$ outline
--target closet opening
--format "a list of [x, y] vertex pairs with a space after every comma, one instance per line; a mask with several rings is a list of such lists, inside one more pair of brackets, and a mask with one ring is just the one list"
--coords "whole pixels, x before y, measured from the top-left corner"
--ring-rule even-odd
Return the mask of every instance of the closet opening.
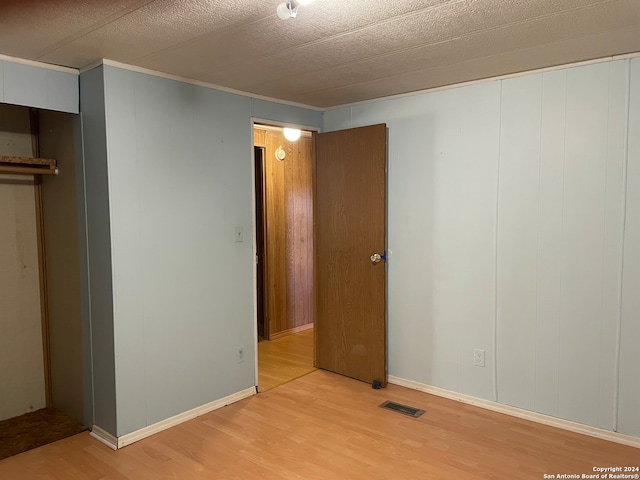
[[83, 430], [82, 340], [78, 217], [76, 186], [76, 158], [74, 136], [74, 115], [4, 104], [0, 104], [0, 329], [3, 333], [0, 339], [0, 458], [56, 440], [59, 435], [74, 434]]

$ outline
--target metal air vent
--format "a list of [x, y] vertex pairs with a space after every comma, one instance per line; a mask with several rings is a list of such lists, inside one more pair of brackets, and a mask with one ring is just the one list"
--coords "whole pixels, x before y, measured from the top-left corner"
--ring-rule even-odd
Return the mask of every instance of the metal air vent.
[[423, 410], [390, 401], [386, 401], [379, 405], [379, 407], [400, 413], [409, 416], [416, 418], [420, 416], [426, 412]]

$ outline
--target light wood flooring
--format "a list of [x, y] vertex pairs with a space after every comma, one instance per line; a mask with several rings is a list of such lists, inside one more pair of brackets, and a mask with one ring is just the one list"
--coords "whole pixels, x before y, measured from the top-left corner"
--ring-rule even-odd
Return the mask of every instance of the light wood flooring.
[[264, 392], [314, 371], [313, 360], [313, 328], [270, 341], [262, 341], [258, 343], [258, 391]]
[[[393, 385], [374, 391], [368, 384], [319, 370], [270, 391], [259, 394], [179, 425], [117, 451], [112, 451], [85, 433], [0, 461], [0, 479], [18, 479], [242, 479], [367, 480], [390, 479], [543, 479], [545, 474], [592, 474], [594, 466], [636, 466], [640, 464], [640, 450], [549, 427]], [[416, 419], [378, 408], [378, 404], [388, 399], [426, 410], [426, 414]]]

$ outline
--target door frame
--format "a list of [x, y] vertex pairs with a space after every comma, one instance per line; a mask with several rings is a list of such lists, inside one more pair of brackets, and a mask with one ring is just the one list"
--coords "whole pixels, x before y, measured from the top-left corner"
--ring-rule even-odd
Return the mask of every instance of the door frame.
[[[254, 128], [256, 124], [259, 124], [282, 128], [293, 128], [316, 133], [321, 131], [320, 127], [304, 125], [290, 122], [283, 122], [255, 117], [251, 117], [251, 167], [252, 189], [252, 252], [254, 260], [253, 265], [253, 321], [255, 364], [254, 369], [255, 375], [254, 382], [257, 392], [258, 382], [258, 337], [257, 326], [258, 304], [257, 290], [258, 270], [255, 260], [258, 251], [256, 235], [257, 222], [256, 201], [256, 167], [254, 149], [255, 138], [254, 137]], [[315, 181], [315, 136], [313, 142], [314, 150], [312, 159], [313, 177]], [[313, 289], [313, 303], [315, 306], [315, 289]], [[312, 185], [312, 195], [315, 195]], [[315, 347], [315, 335], [314, 337], [314, 349]]]
[[[260, 335], [260, 324], [258, 324], [258, 338], [270, 338], [270, 323], [265, 321], [266, 314], [265, 310], [266, 304], [265, 285], [266, 287], [266, 254], [265, 229], [266, 231], [265, 212], [266, 208], [265, 201], [266, 198], [265, 191], [266, 184], [265, 179], [265, 161], [266, 147], [254, 145], [253, 150], [254, 155], [255, 183], [254, 187], [255, 193], [255, 216], [256, 214], [255, 227], [256, 251], [255, 258], [257, 273], [256, 288], [257, 286], [257, 316], [262, 325], [262, 335]], [[260, 153], [260, 158], [258, 159], [257, 153]]]

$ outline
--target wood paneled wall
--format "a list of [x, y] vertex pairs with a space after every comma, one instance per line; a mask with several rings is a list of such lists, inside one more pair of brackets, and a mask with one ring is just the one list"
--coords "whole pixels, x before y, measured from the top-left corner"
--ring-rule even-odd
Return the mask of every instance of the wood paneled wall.
[[[313, 287], [313, 272], [312, 268], [313, 250], [312, 158], [312, 138], [303, 136], [296, 142], [287, 141], [280, 130], [262, 130], [256, 127], [254, 145], [265, 147], [264, 169], [265, 175], [265, 199], [266, 247], [265, 304], [266, 320], [269, 325], [269, 337], [272, 339], [313, 323], [312, 297]], [[274, 155], [280, 145], [287, 154], [283, 161], [278, 161]]]

